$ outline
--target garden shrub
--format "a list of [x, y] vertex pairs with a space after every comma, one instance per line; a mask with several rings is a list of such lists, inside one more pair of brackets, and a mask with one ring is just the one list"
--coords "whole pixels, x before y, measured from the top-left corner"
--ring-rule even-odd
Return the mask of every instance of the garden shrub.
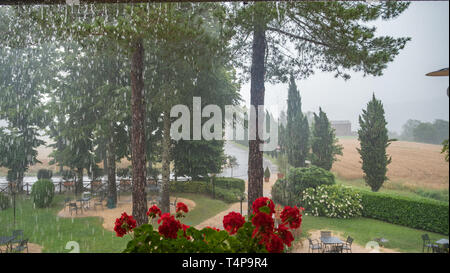
[[416, 197], [416, 198], [376, 192], [360, 191], [362, 196], [363, 216], [409, 227], [449, 235], [449, 204], [446, 202], [421, 198]]
[[10, 207], [11, 205], [11, 203], [10, 198], [6, 195], [2, 193], [0, 193], [0, 210], [4, 210]]
[[52, 202], [54, 195], [54, 185], [50, 180], [46, 179], [42, 179], [33, 184], [32, 189], [31, 195], [34, 203], [36, 207], [41, 208], [48, 207]]
[[125, 178], [129, 177], [130, 175], [130, 169], [128, 168], [118, 168], [116, 172], [118, 177]]
[[238, 189], [243, 192], [245, 191], [245, 182], [243, 179], [226, 177], [216, 177], [214, 182], [216, 187], [219, 187], [227, 189]]
[[[245, 189], [245, 181], [241, 179], [227, 178], [216, 178], [215, 183], [214, 191], [215, 197], [222, 200], [226, 202], [239, 202], [239, 195], [243, 193]], [[170, 181], [170, 192], [187, 193], [212, 194], [213, 192], [212, 184], [207, 181]]]
[[37, 178], [38, 180], [45, 179], [51, 179], [53, 175], [53, 174], [52, 170], [46, 169], [39, 169], [37, 173]]
[[362, 204], [361, 195], [356, 191], [341, 185], [323, 185], [316, 188], [309, 188], [303, 191], [301, 203], [304, 208], [314, 216], [324, 216], [334, 218], [349, 218], [361, 216], [363, 207]]
[[330, 171], [314, 166], [305, 168], [293, 168], [289, 169], [287, 177], [280, 179], [278, 179], [272, 188], [272, 196], [277, 203], [291, 206], [300, 204], [301, 195], [306, 188], [315, 188], [321, 185], [331, 185], [335, 184], [335, 177]]

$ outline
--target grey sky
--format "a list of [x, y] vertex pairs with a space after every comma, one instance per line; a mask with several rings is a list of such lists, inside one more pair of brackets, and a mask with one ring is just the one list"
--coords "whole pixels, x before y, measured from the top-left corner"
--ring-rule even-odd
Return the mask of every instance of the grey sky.
[[[377, 98], [383, 100], [389, 130], [400, 132], [402, 125], [410, 118], [425, 121], [432, 121], [436, 119], [449, 119], [449, 99], [445, 93], [449, 84], [449, 77], [429, 77], [424, 74], [449, 66], [449, 2], [430, 2], [412, 2], [410, 6], [404, 13], [394, 20], [374, 22], [379, 35], [388, 35], [396, 37], [408, 36], [412, 39], [384, 72], [382, 77], [363, 77], [361, 73], [352, 73], [352, 78], [347, 81], [334, 78], [332, 73], [326, 73], [318, 72], [310, 78], [297, 82], [302, 98], [303, 111], [318, 111], [319, 105], [326, 112], [331, 120], [350, 120], [354, 131], [358, 126], [358, 116], [371, 98], [373, 91]], [[270, 85], [266, 83], [266, 92], [265, 99], [266, 105], [277, 104], [279, 109], [286, 109], [287, 91], [287, 84]], [[249, 106], [250, 96], [250, 83], [242, 86], [241, 94]]]

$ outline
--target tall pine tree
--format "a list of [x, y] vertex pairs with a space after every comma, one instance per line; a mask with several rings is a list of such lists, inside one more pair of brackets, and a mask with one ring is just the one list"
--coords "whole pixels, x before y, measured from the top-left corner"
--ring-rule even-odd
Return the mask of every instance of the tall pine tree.
[[311, 161], [312, 164], [325, 169], [330, 170], [334, 161], [336, 161], [336, 155], [342, 155], [342, 145], [337, 144], [338, 140], [335, 135], [334, 129], [332, 128], [330, 123], [325, 112], [324, 113], [320, 107], [319, 109], [319, 115], [314, 113], [314, 123], [312, 127], [312, 135], [311, 146], [312, 150]]
[[360, 142], [361, 148], [357, 149], [360, 154], [362, 161], [362, 168], [365, 174], [364, 177], [366, 183], [374, 192], [378, 191], [386, 180], [387, 166], [391, 161], [391, 157], [387, 156], [386, 149], [390, 145], [390, 141], [388, 138], [388, 131], [386, 127], [387, 123], [385, 119], [383, 106], [381, 101], [376, 99], [373, 93], [373, 99], [368, 103], [366, 111], [363, 108], [363, 114], [359, 116], [360, 129], [358, 131], [358, 138]]
[[288, 101], [286, 135], [285, 143], [286, 147], [285, 146], [289, 164], [295, 167], [304, 167], [306, 158], [307, 158], [309, 147], [309, 125], [306, 116], [302, 113], [301, 104], [301, 98], [293, 76], [291, 74], [288, 92]]

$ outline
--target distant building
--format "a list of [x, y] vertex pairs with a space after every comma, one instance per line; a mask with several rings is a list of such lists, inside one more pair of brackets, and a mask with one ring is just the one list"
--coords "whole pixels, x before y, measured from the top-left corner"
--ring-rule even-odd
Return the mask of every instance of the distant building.
[[353, 135], [351, 129], [351, 122], [347, 120], [343, 120], [345, 121], [330, 121], [331, 125], [331, 127], [335, 129], [335, 132], [336, 136], [349, 136]]

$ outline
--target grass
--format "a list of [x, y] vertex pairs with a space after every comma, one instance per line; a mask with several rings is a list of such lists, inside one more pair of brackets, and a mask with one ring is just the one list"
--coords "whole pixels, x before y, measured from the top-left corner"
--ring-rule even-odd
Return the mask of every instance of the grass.
[[[80, 252], [91, 253], [101, 252], [104, 253], [114, 253], [121, 252], [125, 247], [130, 238], [127, 234], [122, 238], [116, 237], [115, 233], [104, 229], [102, 225], [103, 219], [99, 217], [67, 218], [61, 218], [56, 215], [63, 207], [64, 195], [56, 195], [53, 202], [52, 206], [48, 208], [34, 208], [31, 200], [21, 196], [16, 201], [16, 227], [13, 226], [13, 207], [0, 212], [0, 236], [6, 236], [11, 234], [14, 229], [23, 229], [25, 237], [29, 238], [29, 242], [43, 246], [43, 252], [58, 253], [62, 253], [71, 251], [64, 248], [69, 241], [74, 241], [78, 243], [80, 248]], [[187, 217], [182, 220], [183, 223], [194, 226], [222, 211], [228, 208], [229, 204], [219, 200], [213, 200], [206, 196], [198, 194], [186, 194], [179, 194], [179, 196], [193, 200], [196, 204], [195, 208], [188, 213]]]
[[227, 209], [231, 205], [220, 200], [212, 199], [205, 195], [189, 193], [181, 193], [177, 196], [184, 198], [192, 200], [196, 203], [195, 207], [190, 211], [182, 221], [185, 225], [195, 226], [223, 211]]
[[29, 242], [38, 244], [43, 247], [43, 252], [62, 253], [71, 251], [64, 248], [69, 241], [74, 241], [78, 243], [80, 248], [80, 252], [87, 252], [91, 253], [100, 252], [119, 252], [125, 248], [128, 238], [119, 238], [112, 232], [104, 229], [102, 225], [103, 219], [98, 217], [74, 218], [63, 218], [57, 217], [57, 213], [62, 209], [65, 196], [61, 195], [56, 195], [53, 203], [50, 208], [34, 208], [31, 200], [24, 197], [19, 197], [16, 201], [16, 227], [13, 226], [13, 207], [0, 212], [0, 236], [10, 235], [13, 229], [22, 229], [26, 238], [29, 238]]
[[412, 253], [422, 252], [422, 242], [421, 235], [426, 233], [429, 235], [432, 242], [442, 238], [448, 238], [448, 236], [410, 228], [381, 221], [367, 218], [339, 219], [334, 218], [320, 217], [305, 215], [302, 222], [302, 236], [307, 236], [308, 232], [314, 230], [331, 230], [340, 233], [343, 238], [350, 236], [355, 240], [354, 242], [364, 247], [367, 242], [371, 241], [375, 238], [383, 237], [389, 240], [389, 242], [385, 244], [385, 247], [402, 252], [414, 252]]
[[[418, 187], [413, 188], [402, 185], [400, 182], [386, 181], [383, 185], [379, 192], [386, 193], [395, 194], [403, 196], [414, 197], [419, 197], [432, 199], [447, 202], [449, 201], [449, 190], [447, 189], [438, 190], [422, 188]], [[335, 182], [346, 186], [350, 186], [359, 190], [363, 190], [370, 191], [370, 187], [366, 185], [364, 179], [347, 180], [337, 177]]]

